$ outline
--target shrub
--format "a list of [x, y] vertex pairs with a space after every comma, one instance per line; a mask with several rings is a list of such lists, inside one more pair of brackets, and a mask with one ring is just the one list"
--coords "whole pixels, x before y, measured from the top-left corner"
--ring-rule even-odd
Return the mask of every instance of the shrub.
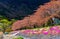
[[23, 37], [20, 37], [20, 36], [16, 38], [12, 38], [15, 39], [23, 39]]
[[7, 31], [11, 31], [11, 23], [13, 22], [9, 21], [7, 20], [9, 19], [1, 19], [0, 22], [0, 31], [4, 32]]

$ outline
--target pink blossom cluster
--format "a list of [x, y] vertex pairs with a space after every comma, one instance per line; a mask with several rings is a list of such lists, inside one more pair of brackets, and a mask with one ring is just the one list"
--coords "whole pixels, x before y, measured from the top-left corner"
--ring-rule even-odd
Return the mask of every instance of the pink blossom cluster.
[[60, 33], [60, 26], [54, 26], [47, 29], [48, 28], [46, 28], [34, 30], [32, 29], [23, 30], [22, 33], [29, 34], [39, 34], [50, 35], [59, 35]]

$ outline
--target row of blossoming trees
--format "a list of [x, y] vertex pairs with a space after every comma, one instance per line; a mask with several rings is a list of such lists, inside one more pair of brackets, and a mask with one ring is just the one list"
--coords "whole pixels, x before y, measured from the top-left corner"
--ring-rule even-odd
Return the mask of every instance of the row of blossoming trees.
[[52, 21], [51, 24], [53, 21], [52, 17], [53, 18], [60, 18], [60, 1], [51, 1], [47, 3], [46, 3], [43, 5], [39, 6], [39, 7], [34, 14], [30, 15], [29, 16], [24, 18], [23, 20], [19, 20], [14, 23], [13, 22], [12, 29], [13, 30], [15, 30], [28, 27], [29, 28], [40, 27], [45, 24], [49, 21], [51, 20]]

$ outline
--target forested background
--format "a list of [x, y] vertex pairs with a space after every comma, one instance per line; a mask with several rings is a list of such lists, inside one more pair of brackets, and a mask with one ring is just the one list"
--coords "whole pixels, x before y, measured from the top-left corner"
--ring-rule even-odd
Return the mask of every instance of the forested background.
[[23, 17], [33, 14], [33, 12], [34, 12], [36, 11], [33, 11], [37, 9], [39, 5], [43, 5], [45, 3], [51, 1], [49, 0], [0, 0], [0, 15], [4, 17], [5, 18], [10, 19], [8, 20], [13, 19], [23, 19]]

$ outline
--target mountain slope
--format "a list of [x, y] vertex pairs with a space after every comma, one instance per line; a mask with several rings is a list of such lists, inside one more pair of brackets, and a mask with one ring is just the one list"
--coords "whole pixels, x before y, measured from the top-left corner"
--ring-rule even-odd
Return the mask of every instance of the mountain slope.
[[49, 0], [44, 0], [46, 1], [42, 0], [0, 0], [0, 15], [4, 15], [6, 17], [10, 19], [15, 18], [19, 18], [20, 20], [21, 15], [23, 17], [33, 13], [36, 8], [37, 10], [37, 8], [40, 4], [44, 4], [45, 2], [49, 2]]

